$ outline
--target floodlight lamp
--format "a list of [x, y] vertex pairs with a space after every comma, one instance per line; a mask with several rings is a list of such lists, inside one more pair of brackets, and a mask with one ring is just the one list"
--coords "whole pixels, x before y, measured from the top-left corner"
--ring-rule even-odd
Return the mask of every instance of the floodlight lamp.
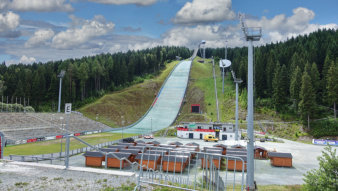
[[206, 44], [206, 42], [207, 41], [203, 40], [199, 43], [202, 44]]
[[59, 78], [63, 78], [65, 74], [65, 70], [61, 70], [60, 74], [58, 76]]

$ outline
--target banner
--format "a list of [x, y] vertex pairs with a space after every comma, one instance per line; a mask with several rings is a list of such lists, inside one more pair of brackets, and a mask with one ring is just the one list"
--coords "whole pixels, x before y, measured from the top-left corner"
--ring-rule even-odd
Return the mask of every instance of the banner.
[[320, 145], [327, 145], [334, 146], [338, 146], [338, 141], [334, 140], [329, 140], [317, 139], [313, 139], [312, 142], [313, 144]]

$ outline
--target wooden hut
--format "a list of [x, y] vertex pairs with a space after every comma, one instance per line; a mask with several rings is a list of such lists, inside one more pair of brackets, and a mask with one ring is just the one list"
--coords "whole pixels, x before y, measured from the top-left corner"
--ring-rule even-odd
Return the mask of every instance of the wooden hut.
[[198, 153], [197, 156], [198, 159], [201, 159], [201, 168], [210, 168], [210, 160], [212, 161], [213, 165], [214, 166], [218, 169], [220, 169], [220, 168], [222, 164], [222, 156], [220, 152], [218, 151], [217, 150], [218, 154], [217, 153], [215, 154], [209, 155], [205, 153]]
[[130, 164], [125, 160], [120, 160], [123, 158], [128, 159], [130, 162], [131, 158], [131, 153], [115, 152], [116, 153], [111, 153], [107, 155], [107, 167], [119, 168], [123, 168]]
[[[137, 155], [135, 159], [136, 159], [138, 163], [142, 166], [144, 170], [151, 169], [156, 170], [158, 165], [161, 160], [161, 156], [158, 154], [149, 154], [141, 153]], [[142, 160], [142, 164], [141, 162]]]
[[204, 147], [202, 151], [205, 152], [209, 153], [209, 151], [213, 151], [212, 153], [216, 153], [214, 151], [220, 151], [217, 153], [222, 154], [223, 154], [223, 148], [217, 147]]
[[141, 150], [139, 149], [125, 149], [118, 151], [120, 152], [127, 153], [131, 153], [130, 159], [128, 159], [132, 162], [134, 162], [136, 157], [140, 152], [141, 154]]
[[292, 167], [292, 154], [290, 153], [271, 152], [268, 152], [268, 156], [270, 159], [271, 164], [272, 166], [285, 167]]
[[168, 156], [164, 156], [162, 160], [162, 168], [164, 172], [183, 172], [187, 165], [189, 156], [173, 155], [166, 155]]
[[265, 147], [255, 146], [254, 151], [254, 158], [257, 159], [266, 159], [268, 158], [267, 153], [268, 153], [267, 149], [263, 148]]
[[[227, 169], [229, 170], [242, 171], [243, 169], [243, 163], [244, 161], [244, 171], [248, 170], [247, 169], [247, 157], [245, 156], [229, 156], [228, 158], [227, 165]], [[243, 159], [243, 162], [242, 160], [240, 159]]]
[[227, 153], [227, 155], [236, 156], [246, 156], [247, 155], [247, 151], [245, 150], [228, 150]]
[[86, 160], [85, 161], [85, 165], [88, 166], [97, 167], [101, 167], [102, 165], [102, 161], [106, 160], [105, 159], [105, 155], [103, 153], [99, 152], [92, 151], [88, 151], [84, 153], [83, 156], [85, 156]]
[[215, 144], [217, 145], [213, 145], [213, 147], [222, 148], [223, 150], [222, 155], [226, 155], [227, 146], [223, 144]]

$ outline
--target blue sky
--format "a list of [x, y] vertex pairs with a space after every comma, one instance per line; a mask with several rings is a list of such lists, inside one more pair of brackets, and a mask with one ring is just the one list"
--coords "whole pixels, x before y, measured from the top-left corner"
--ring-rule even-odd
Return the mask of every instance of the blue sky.
[[259, 26], [263, 28], [263, 37], [258, 44], [280, 41], [283, 41], [290, 37], [306, 34], [324, 28], [333, 28], [338, 29], [337, 20], [338, 22], [338, 0], [262, 0], [256, 1], [246, 0], [112, 0], [0, 0], [0, 62], [5, 61], [7, 64], [41, 62], [86, 56], [103, 53], [142, 49], [162, 45], [184, 46], [192, 48], [202, 39], [206, 40], [206, 47], [223, 47], [226, 38], [228, 42], [228, 46], [232, 47], [245, 45], [239, 25], [238, 13], [244, 13], [247, 26]]

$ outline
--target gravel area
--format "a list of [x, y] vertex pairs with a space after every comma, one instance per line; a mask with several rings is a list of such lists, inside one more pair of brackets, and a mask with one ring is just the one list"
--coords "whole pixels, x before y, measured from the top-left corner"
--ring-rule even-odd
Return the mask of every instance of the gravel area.
[[[102, 190], [108, 187], [120, 187], [122, 184], [129, 185], [136, 182], [135, 176], [127, 177], [129, 176], [118, 176], [107, 174], [102, 173], [86, 172], [75, 170], [67, 170], [49, 167], [35, 166], [19, 164], [16, 164], [16, 162], [12, 162], [0, 161], [0, 190], [61, 190]], [[103, 172], [106, 170], [100, 170]]]

